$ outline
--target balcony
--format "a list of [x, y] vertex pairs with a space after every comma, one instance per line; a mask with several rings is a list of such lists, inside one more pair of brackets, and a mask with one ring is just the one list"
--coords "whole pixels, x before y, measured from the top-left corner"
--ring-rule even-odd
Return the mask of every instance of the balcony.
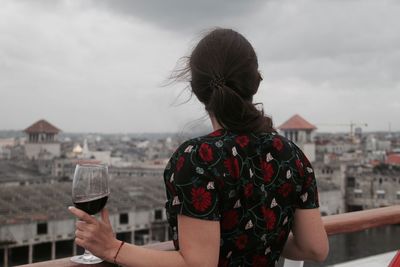
[[[400, 224], [400, 205], [354, 212], [340, 214], [323, 217], [325, 228], [329, 236], [350, 233], [389, 225]], [[75, 267], [81, 266], [70, 261], [68, 257], [63, 259], [36, 263], [21, 266], [28, 267], [47, 267], [52, 266]], [[173, 250], [173, 245], [171, 241], [164, 242], [147, 245], [148, 248], [159, 250]], [[298, 262], [285, 260], [280, 263], [282, 267], [302, 267], [304, 262]], [[398, 252], [390, 264], [389, 267], [396, 267], [400, 266], [400, 252]], [[95, 265], [101, 267], [114, 266], [112, 263], [102, 263]]]

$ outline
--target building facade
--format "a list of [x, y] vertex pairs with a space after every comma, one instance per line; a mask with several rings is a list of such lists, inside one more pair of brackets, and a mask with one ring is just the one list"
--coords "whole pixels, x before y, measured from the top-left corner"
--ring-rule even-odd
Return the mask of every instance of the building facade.
[[305, 154], [310, 161], [310, 162], [314, 162], [316, 158], [315, 153], [315, 146], [314, 139], [315, 131], [317, 127], [310, 123], [300, 116], [301, 115], [296, 114], [290, 118], [281, 125], [277, 127], [281, 133], [283, 135], [287, 138], [295, 143]]
[[50, 158], [59, 157], [61, 153], [60, 143], [57, 140], [57, 135], [60, 131], [60, 130], [45, 120], [39, 120], [24, 130], [27, 135], [27, 141], [25, 144], [25, 151], [27, 158], [35, 160], [41, 157], [44, 158]]

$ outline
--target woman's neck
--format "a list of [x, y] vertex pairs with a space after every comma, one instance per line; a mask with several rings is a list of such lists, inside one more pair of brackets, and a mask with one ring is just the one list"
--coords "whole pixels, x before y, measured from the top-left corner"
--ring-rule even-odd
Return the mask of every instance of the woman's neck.
[[215, 117], [210, 115], [210, 119], [212, 124], [213, 130], [216, 131], [216, 130], [224, 128], [218, 123], [218, 122]]

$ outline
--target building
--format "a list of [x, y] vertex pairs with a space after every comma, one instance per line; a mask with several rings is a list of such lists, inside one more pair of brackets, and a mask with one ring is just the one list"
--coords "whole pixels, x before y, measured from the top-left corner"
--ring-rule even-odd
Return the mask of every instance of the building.
[[383, 164], [375, 166], [369, 165], [354, 164], [347, 167], [346, 176], [346, 200], [347, 211], [352, 211], [383, 207], [400, 204], [400, 167]]
[[[73, 241], [75, 234], [75, 218], [67, 210], [67, 206], [72, 205], [71, 192], [72, 185], [71, 181], [0, 187], [0, 266], [10, 266], [72, 256], [83, 252], [81, 248], [77, 247]], [[170, 239], [164, 206], [166, 197], [162, 179], [159, 175], [158, 177], [134, 177], [113, 179], [110, 188], [111, 193], [106, 206], [110, 213], [110, 221], [118, 239], [139, 245], [160, 241], [165, 241]]]
[[310, 162], [314, 162], [316, 157], [315, 154], [314, 131], [318, 128], [310, 123], [300, 116], [301, 115], [296, 114], [290, 118], [281, 125], [278, 128], [284, 136], [294, 142], [305, 154], [310, 161]]
[[328, 182], [324, 180], [319, 179], [317, 182], [319, 198], [320, 211], [322, 216], [338, 214], [344, 212], [344, 201], [340, 201], [343, 199], [343, 195], [338, 185], [331, 182]]
[[28, 136], [27, 141], [25, 144], [25, 151], [27, 158], [37, 160], [39, 157], [49, 159], [56, 157], [59, 157], [61, 152], [60, 145], [56, 138], [60, 130], [45, 120], [39, 120], [24, 130], [24, 131]]

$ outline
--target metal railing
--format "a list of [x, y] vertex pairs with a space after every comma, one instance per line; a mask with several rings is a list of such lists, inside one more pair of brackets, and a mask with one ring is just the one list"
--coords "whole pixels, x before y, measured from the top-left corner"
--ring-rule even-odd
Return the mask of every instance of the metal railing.
[[[328, 235], [332, 235], [355, 232], [373, 228], [387, 225], [400, 224], [400, 205], [393, 206], [373, 209], [327, 216], [323, 217], [324, 225]], [[65, 258], [57, 260], [41, 262], [32, 264], [21, 265], [25, 267], [48, 267], [52, 266], [75, 267], [81, 266], [70, 261], [69, 258]], [[156, 243], [145, 246], [151, 249], [168, 251], [169, 250], [175, 250], [172, 241], [164, 242]], [[303, 262], [298, 262], [286, 260], [285, 259], [283, 267], [299, 267], [303, 266]], [[400, 251], [392, 261], [390, 267], [400, 267]], [[115, 265], [104, 262], [93, 266], [106, 267]]]

